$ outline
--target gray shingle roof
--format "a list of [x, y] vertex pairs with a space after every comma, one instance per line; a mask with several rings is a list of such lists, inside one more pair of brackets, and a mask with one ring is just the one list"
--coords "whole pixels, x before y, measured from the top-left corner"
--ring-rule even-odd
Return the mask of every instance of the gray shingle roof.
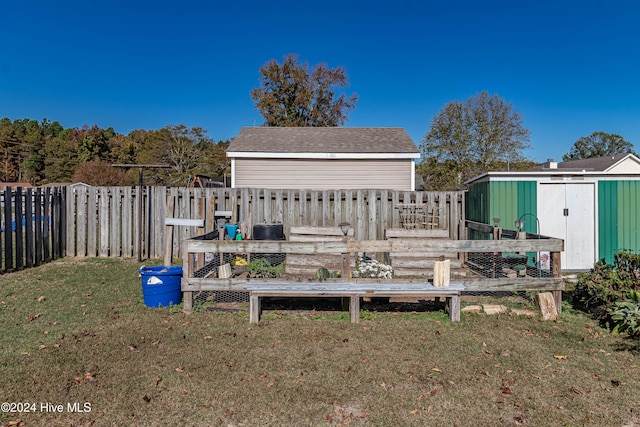
[[358, 153], [362, 152], [375, 153], [419, 153], [418, 148], [404, 129], [400, 128], [368, 128], [346, 127], [243, 127], [226, 150], [230, 152], [264, 152], [297, 153], [301, 152], [310, 153]]
[[558, 163], [558, 169], [576, 169], [583, 170], [604, 171], [606, 170], [627, 156], [629, 154], [620, 154], [622, 155], [617, 155], [577, 160], [562, 162]]

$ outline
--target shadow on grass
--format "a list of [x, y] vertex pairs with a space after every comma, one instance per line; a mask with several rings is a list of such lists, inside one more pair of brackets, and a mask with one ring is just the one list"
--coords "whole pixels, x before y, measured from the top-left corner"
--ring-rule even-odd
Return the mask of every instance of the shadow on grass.
[[[262, 310], [295, 311], [343, 311], [342, 306], [341, 298], [263, 298]], [[445, 304], [444, 298], [440, 301], [428, 300], [389, 302], [389, 298], [373, 298], [372, 301], [361, 301], [361, 310], [376, 312], [427, 312], [444, 310]]]
[[640, 355], [640, 339], [637, 337], [628, 337], [620, 342], [616, 342], [613, 346], [613, 350], [620, 352], [628, 352], [636, 356]]

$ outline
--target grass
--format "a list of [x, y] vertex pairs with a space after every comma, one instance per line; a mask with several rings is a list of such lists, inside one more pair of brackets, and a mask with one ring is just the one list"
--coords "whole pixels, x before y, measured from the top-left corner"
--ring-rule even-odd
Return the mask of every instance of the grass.
[[[421, 426], [427, 425], [630, 426], [640, 424], [636, 400], [640, 392], [639, 341], [609, 334], [588, 317], [566, 306], [559, 321], [551, 322], [515, 316], [462, 315], [461, 323], [451, 323], [442, 311], [385, 313], [376, 311], [363, 312], [361, 324], [351, 325], [343, 312], [267, 311], [260, 326], [250, 326], [247, 312], [200, 311], [186, 316], [178, 307], [151, 309], [144, 306], [137, 271], [141, 265], [131, 260], [92, 259], [76, 260], [65, 259], [32, 269], [0, 276], [0, 401], [36, 403], [36, 413], [0, 413], [0, 425], [53, 426], [191, 425], [195, 426], [326, 425]], [[64, 405], [63, 413], [42, 411], [40, 404]], [[67, 403], [75, 404], [88, 412], [68, 412]]]

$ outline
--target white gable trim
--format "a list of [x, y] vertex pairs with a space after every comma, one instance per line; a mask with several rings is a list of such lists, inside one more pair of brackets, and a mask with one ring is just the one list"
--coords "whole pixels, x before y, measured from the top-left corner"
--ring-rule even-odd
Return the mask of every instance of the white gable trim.
[[640, 170], [640, 159], [632, 154], [630, 153], [611, 166], [604, 171], [606, 172], [633, 173], [638, 173]]

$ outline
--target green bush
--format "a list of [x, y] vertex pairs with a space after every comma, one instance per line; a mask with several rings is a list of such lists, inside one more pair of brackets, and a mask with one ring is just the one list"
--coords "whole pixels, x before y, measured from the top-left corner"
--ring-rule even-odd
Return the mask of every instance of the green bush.
[[640, 291], [640, 254], [631, 254], [628, 250], [615, 253], [613, 266], [600, 260], [589, 273], [579, 273], [574, 293], [574, 302], [593, 311], [602, 319], [609, 317], [607, 310], [617, 302], [625, 299], [630, 291]]
[[629, 294], [628, 299], [616, 302], [608, 311], [611, 321], [613, 327], [611, 332], [618, 333], [626, 333], [632, 336], [636, 336], [640, 331], [640, 292], [636, 291], [630, 291]]

